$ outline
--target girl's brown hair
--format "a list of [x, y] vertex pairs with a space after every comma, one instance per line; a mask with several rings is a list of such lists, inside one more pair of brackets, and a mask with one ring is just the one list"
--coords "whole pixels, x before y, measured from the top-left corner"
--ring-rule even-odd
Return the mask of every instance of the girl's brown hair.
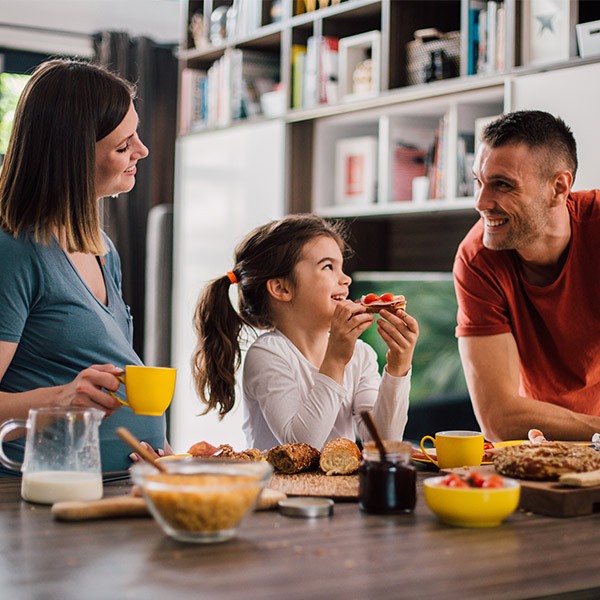
[[17, 105], [12, 133], [0, 175], [0, 227], [16, 237], [22, 234], [31, 235], [36, 242], [48, 244], [53, 235], [58, 232], [70, 252], [78, 251], [104, 255], [105, 249], [100, 230], [98, 199], [95, 193], [95, 144], [114, 130], [127, 114], [134, 95], [134, 89], [128, 82], [100, 66], [80, 61], [57, 59], [40, 64], [26, 85]]
[[194, 316], [194, 326], [197, 336], [197, 344], [192, 357], [192, 370], [195, 387], [199, 397], [207, 406], [203, 414], [213, 409], [217, 410], [221, 418], [232, 409], [235, 399], [235, 374], [241, 363], [240, 338], [244, 325], [257, 329], [270, 329], [274, 327], [269, 310], [267, 280], [284, 277], [294, 285], [294, 269], [307, 242], [319, 236], [327, 236], [337, 241], [344, 254], [349, 254], [346, 230], [342, 222], [330, 222], [310, 214], [296, 214], [260, 226], [248, 234], [235, 249], [233, 273], [238, 283], [238, 313], [232, 305], [229, 298], [230, 277], [225, 275], [210, 282], [199, 297]]

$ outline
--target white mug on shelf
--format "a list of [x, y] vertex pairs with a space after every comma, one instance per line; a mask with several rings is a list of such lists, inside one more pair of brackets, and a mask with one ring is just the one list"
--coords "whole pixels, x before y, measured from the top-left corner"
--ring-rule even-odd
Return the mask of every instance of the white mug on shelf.
[[417, 176], [412, 181], [412, 201], [415, 203], [421, 203], [425, 202], [428, 198], [429, 192], [429, 178], [426, 176]]

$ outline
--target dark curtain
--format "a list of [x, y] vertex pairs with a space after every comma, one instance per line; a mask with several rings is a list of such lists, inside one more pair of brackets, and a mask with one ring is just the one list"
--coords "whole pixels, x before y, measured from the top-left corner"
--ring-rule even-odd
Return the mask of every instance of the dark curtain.
[[[145, 277], [147, 220], [150, 209], [157, 204], [173, 204], [178, 64], [172, 46], [159, 45], [144, 37], [131, 38], [125, 32], [101, 32], [94, 37], [96, 61], [106, 66], [137, 86], [136, 109], [139, 115], [139, 134], [142, 141], [149, 149], [149, 156], [139, 163], [136, 178], [136, 184], [132, 191], [117, 198], [105, 198], [103, 207], [104, 229], [115, 244], [121, 257], [123, 280], [123, 295], [126, 303], [130, 306], [134, 319], [134, 348], [143, 359], [146, 281]], [[170, 321], [170, 314], [164, 317]]]

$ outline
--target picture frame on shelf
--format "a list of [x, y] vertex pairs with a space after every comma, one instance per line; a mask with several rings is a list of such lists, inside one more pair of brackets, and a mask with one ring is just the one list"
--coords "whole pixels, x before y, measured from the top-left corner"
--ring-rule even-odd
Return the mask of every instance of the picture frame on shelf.
[[529, 0], [522, 3], [522, 35], [521, 62], [524, 66], [563, 61], [577, 55], [576, 34], [576, 27], [578, 15], [578, 4], [576, 0]]
[[380, 92], [381, 84], [381, 34], [378, 30], [375, 30], [339, 39], [339, 80], [340, 100], [347, 101], [376, 95]]
[[335, 186], [334, 201], [336, 205], [367, 205], [376, 202], [377, 176], [377, 160], [378, 144], [376, 136], [362, 136], [353, 138], [346, 138], [337, 141], [335, 147]]
[[600, 55], [600, 21], [594, 21], [576, 25], [576, 30], [579, 53], [582, 58]]

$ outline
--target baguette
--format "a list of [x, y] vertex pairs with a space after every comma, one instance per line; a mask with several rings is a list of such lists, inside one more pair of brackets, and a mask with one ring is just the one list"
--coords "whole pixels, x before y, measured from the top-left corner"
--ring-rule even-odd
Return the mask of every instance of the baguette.
[[355, 442], [346, 438], [335, 438], [326, 443], [321, 452], [320, 461], [320, 468], [328, 475], [346, 475], [354, 472], [358, 469], [361, 457], [361, 453]]
[[267, 461], [278, 471], [285, 474], [292, 474], [313, 469], [318, 466], [320, 454], [317, 449], [305, 443], [291, 443], [273, 447], [267, 454]]

